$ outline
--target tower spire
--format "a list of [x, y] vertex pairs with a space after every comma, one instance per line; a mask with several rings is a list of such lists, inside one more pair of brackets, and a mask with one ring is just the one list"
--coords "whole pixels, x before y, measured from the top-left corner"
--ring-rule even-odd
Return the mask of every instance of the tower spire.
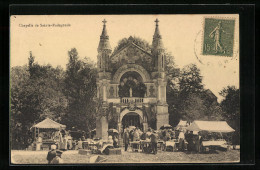
[[100, 38], [100, 40], [98, 48], [98, 52], [101, 52], [103, 50], [110, 50], [112, 49], [109, 42], [109, 37], [107, 33], [106, 25], [107, 21], [105, 19], [101, 22], [103, 22], [103, 28]]
[[159, 29], [159, 21], [157, 18], [155, 21], [156, 25], [155, 30], [153, 37], [152, 48], [153, 62], [154, 68], [155, 70], [160, 72], [164, 71], [165, 63], [164, 51], [164, 47], [162, 42], [162, 38]]
[[159, 29], [159, 24], [158, 26], [159, 21], [157, 17], [155, 21], [154, 22], [156, 23], [155, 34], [154, 32], [154, 37], [156, 37], [160, 38], [161, 37]]
[[101, 37], [105, 37], [104, 38], [107, 36], [108, 36], [106, 28], [106, 25], [107, 21], [105, 19], [101, 22], [103, 22], [103, 28], [102, 32]]
[[159, 21], [157, 17], [156, 20], [154, 22], [156, 23], [155, 32], [154, 32], [152, 45], [154, 50], [159, 49], [163, 49], [163, 44], [161, 39], [162, 39], [159, 29], [159, 23], [158, 25]]
[[158, 23], [160, 22], [157, 17], [156, 20], [153, 22], [157, 23], [155, 24], [155, 29], [153, 37], [153, 41], [152, 46], [153, 44], [153, 50], [162, 49], [163, 49], [162, 37], [160, 33], [159, 26], [159, 24]]

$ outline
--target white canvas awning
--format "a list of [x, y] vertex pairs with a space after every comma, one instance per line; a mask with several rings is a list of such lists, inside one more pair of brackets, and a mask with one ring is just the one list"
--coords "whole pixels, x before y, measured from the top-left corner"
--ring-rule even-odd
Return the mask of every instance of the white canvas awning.
[[175, 128], [176, 130], [185, 129], [186, 129], [188, 125], [187, 121], [180, 120], [178, 124]]
[[52, 120], [48, 118], [46, 118], [46, 119], [41, 122], [40, 122], [32, 127], [46, 129], [54, 129], [65, 128], [66, 126], [67, 125], [63, 125]]
[[182, 127], [187, 126], [187, 121], [180, 120], [177, 126], [177, 127], [180, 126], [184, 126]]
[[201, 131], [218, 132], [234, 132], [235, 130], [230, 127], [227, 123], [226, 121], [194, 121], [188, 128], [187, 126], [187, 130], [192, 131]]

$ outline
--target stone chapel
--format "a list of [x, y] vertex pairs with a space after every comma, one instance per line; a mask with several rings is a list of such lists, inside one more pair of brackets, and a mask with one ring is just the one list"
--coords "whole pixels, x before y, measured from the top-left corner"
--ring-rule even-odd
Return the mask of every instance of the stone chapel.
[[107, 132], [110, 127], [114, 127], [121, 133], [124, 128], [132, 126], [138, 127], [146, 132], [148, 128], [158, 129], [165, 124], [169, 124], [169, 118], [168, 107], [166, 99], [166, 85], [167, 83], [165, 71], [165, 58], [164, 49], [158, 23], [158, 18], [155, 21], [155, 31], [153, 37], [152, 46], [150, 52], [144, 49], [134, 42], [134, 38], [130, 36], [127, 40], [127, 43], [117, 51], [112, 53], [112, 49], [109, 42], [109, 38], [106, 26], [106, 20], [103, 21], [103, 27], [98, 48], [97, 65], [98, 69], [97, 88], [97, 98], [101, 101], [103, 110], [105, 110], [109, 108], [116, 119], [110, 120], [108, 116], [101, 115], [96, 117], [96, 136], [103, 139], [107, 138]]

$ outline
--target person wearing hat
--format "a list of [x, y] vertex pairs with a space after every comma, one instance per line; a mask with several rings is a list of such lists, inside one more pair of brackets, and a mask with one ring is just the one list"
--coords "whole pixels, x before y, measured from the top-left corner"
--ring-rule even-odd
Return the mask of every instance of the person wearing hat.
[[64, 151], [58, 150], [56, 152], [56, 157], [52, 159], [53, 160], [49, 163], [52, 164], [59, 164], [64, 163], [63, 158], [62, 160], [61, 156], [63, 152]]
[[156, 131], [153, 131], [150, 136], [151, 140], [151, 145], [153, 154], [157, 154], [157, 136]]
[[185, 141], [184, 140], [185, 138], [183, 130], [181, 129], [178, 137], [179, 139], [179, 149], [177, 150], [182, 151], [184, 149]]
[[127, 151], [129, 143], [130, 143], [129, 131], [128, 127], [126, 130], [125, 128], [125, 131], [123, 135], [123, 140], [125, 148], [125, 151]]
[[133, 141], [139, 141], [140, 139], [140, 137], [137, 127], [134, 132], [134, 136]]
[[113, 137], [110, 135], [108, 138], [108, 142], [109, 144], [113, 144], [114, 140], [113, 142]]
[[56, 145], [51, 145], [51, 150], [48, 152], [47, 157], [48, 164], [50, 164], [50, 163], [56, 156]]
[[113, 144], [114, 148], [119, 148], [118, 144], [118, 140], [116, 136], [114, 136], [113, 140]]

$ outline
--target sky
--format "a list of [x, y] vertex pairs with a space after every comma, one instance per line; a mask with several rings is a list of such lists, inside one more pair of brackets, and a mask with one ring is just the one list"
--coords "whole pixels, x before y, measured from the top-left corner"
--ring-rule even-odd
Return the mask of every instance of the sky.
[[[218, 94], [223, 88], [229, 85], [233, 85], [239, 88], [239, 15], [234, 14], [226, 15], [213, 14], [211, 15], [188, 15], [51, 15], [11, 16], [10, 21], [10, 39], [11, 37], [10, 63], [11, 67], [24, 65], [28, 63], [29, 52], [32, 51], [33, 56], [35, 56], [35, 61], [41, 64], [50, 64], [55, 67], [60, 66], [65, 69], [68, 62], [68, 51], [72, 48], [76, 48], [81, 59], [87, 57], [96, 63], [97, 59], [97, 49], [103, 25], [102, 20], [107, 19], [107, 29], [112, 49], [117, 46], [118, 41], [123, 38], [127, 38], [130, 36], [136, 36], [145, 40], [151, 44], [155, 28], [155, 19], [159, 18], [159, 27], [164, 45], [168, 52], [172, 52], [176, 65], [180, 68], [192, 63], [196, 64], [201, 71], [205, 88], [209, 89], [217, 96], [219, 101], [223, 98]], [[222, 19], [235, 19], [235, 24], [234, 53], [232, 57], [206, 56], [201, 54], [201, 49], [203, 42], [204, 19], [208, 17]], [[53, 27], [43, 26], [47, 24], [65, 24], [68, 26], [60, 27], [57, 26]]]

